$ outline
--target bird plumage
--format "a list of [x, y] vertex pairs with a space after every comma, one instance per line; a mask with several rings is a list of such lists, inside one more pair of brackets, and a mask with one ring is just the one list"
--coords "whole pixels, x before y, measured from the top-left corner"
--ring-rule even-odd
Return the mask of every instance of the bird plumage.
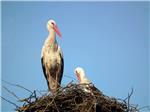
[[75, 72], [76, 75], [78, 79], [80, 84], [82, 83], [89, 84], [91, 83], [91, 81], [87, 79], [84, 69], [80, 67], [77, 67], [74, 72]]
[[[61, 50], [57, 43], [55, 36], [55, 32], [58, 33], [54, 28], [55, 26], [57, 29], [55, 21], [53, 20], [49, 20], [51, 21], [48, 21], [47, 27], [50, 33], [48, 37], [45, 41], [44, 45], [42, 49], [41, 56], [41, 62], [43, 70], [44, 75], [46, 79], [49, 91], [54, 92], [60, 87], [62, 77], [63, 73], [63, 69], [64, 65], [63, 55]], [[59, 31], [59, 35], [61, 35], [60, 33]]]
[[85, 92], [92, 93], [90, 85], [91, 86], [93, 86], [90, 80], [87, 79], [85, 72], [83, 69], [84, 68], [78, 67], [77, 67], [74, 72], [75, 72], [76, 75], [78, 79], [79, 83], [80, 85], [81, 83], [81, 87]]
[[74, 72], [75, 72], [76, 75], [78, 79], [79, 83], [80, 85], [81, 83], [81, 87], [85, 92], [90, 93], [93, 95], [94, 95], [93, 91], [98, 91], [99, 93], [103, 93], [101, 91], [97, 89], [94, 85], [86, 76], [86, 74], [83, 68], [79, 67], [77, 67]]

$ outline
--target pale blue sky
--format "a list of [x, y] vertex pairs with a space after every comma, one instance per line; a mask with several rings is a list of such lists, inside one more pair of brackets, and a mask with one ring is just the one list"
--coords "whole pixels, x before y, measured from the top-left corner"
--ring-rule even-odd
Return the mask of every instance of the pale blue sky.
[[[74, 70], [78, 65], [85, 69], [87, 76], [104, 94], [124, 99], [131, 90], [132, 86], [134, 89], [134, 93], [131, 99], [131, 103], [138, 104], [140, 107], [148, 105], [149, 92], [148, 81], [149, 83], [148, 74], [148, 6], [148, 2], [3, 2], [2, 5], [2, 79], [12, 83], [19, 84], [31, 90], [46, 90], [47, 88], [46, 82], [42, 70], [40, 59], [41, 49], [48, 34], [46, 27], [47, 22], [51, 17], [55, 20], [62, 34], [62, 39], [57, 38], [58, 42], [62, 49], [64, 56], [65, 65], [64, 70], [64, 75], [67, 75], [76, 78], [74, 74]], [[27, 97], [28, 93], [22, 89], [13, 87], [6, 84], [2, 83], [22, 98]], [[3, 111], [8, 111], [13, 110], [13, 106], [2, 100], [2, 107]], [[3, 89], [2, 92], [3, 97], [5, 97], [18, 104], [17, 100], [13, 98]], [[62, 80], [62, 85], [66, 84], [72, 80], [64, 76]]]

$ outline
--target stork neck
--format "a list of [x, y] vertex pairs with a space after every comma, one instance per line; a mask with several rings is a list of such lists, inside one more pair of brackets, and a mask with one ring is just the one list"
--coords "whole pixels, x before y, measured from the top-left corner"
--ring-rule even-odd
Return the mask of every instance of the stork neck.
[[85, 79], [85, 77], [80, 77], [80, 79], [81, 81]]
[[56, 35], [54, 30], [53, 29], [48, 32], [50, 32], [47, 39], [46, 40], [45, 47], [46, 45], [48, 49], [49, 47], [49, 51], [50, 50], [56, 51], [58, 47], [57, 42], [55, 37]]
[[90, 83], [90, 81], [85, 77], [81, 79], [80, 83]]
[[48, 41], [49, 40], [51, 44], [55, 43], [56, 39], [55, 41], [55, 35], [56, 37], [55, 32], [53, 29], [50, 29], [48, 37]]

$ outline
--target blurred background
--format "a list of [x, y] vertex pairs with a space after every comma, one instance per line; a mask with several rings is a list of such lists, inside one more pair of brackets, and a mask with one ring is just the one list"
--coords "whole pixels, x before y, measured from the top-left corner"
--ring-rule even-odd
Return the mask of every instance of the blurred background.
[[[64, 75], [62, 81], [62, 86], [64, 86], [73, 80], [75, 84], [77, 82], [74, 73], [74, 69], [79, 66], [84, 68], [88, 77], [94, 84], [100, 90], [106, 95], [118, 98], [125, 99], [132, 88], [135, 89], [131, 98], [131, 103], [136, 104], [140, 107], [147, 106], [150, 102], [149, 93], [150, 95], [150, 84], [149, 82], [150, 78], [148, 72], [149, 68], [149, 27], [148, 29], [149, 21], [149, 2], [2, 2], [2, 75], [2, 79], [10, 83], [18, 84], [32, 91], [37, 90], [47, 90], [47, 85], [43, 73], [41, 65], [41, 50], [48, 33], [46, 26], [48, 20], [53, 19], [55, 20], [62, 34], [62, 38], [56, 38], [63, 52], [64, 58]], [[28, 97], [30, 93], [18, 87], [12, 86], [2, 81], [2, 86], [6, 87], [13, 92], [20, 98]], [[6, 89], [2, 88], [2, 96], [18, 105], [21, 105], [16, 98], [11, 95]], [[3, 100], [2, 101], [2, 111], [14, 111], [14, 106]]]

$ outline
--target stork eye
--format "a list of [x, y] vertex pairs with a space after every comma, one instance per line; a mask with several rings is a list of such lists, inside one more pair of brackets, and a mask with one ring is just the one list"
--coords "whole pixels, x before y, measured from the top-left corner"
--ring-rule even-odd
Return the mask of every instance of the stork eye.
[[53, 24], [55, 23], [51, 22], [52, 25], [55, 25]]
[[77, 75], [77, 73], [79, 72], [75, 71]]

